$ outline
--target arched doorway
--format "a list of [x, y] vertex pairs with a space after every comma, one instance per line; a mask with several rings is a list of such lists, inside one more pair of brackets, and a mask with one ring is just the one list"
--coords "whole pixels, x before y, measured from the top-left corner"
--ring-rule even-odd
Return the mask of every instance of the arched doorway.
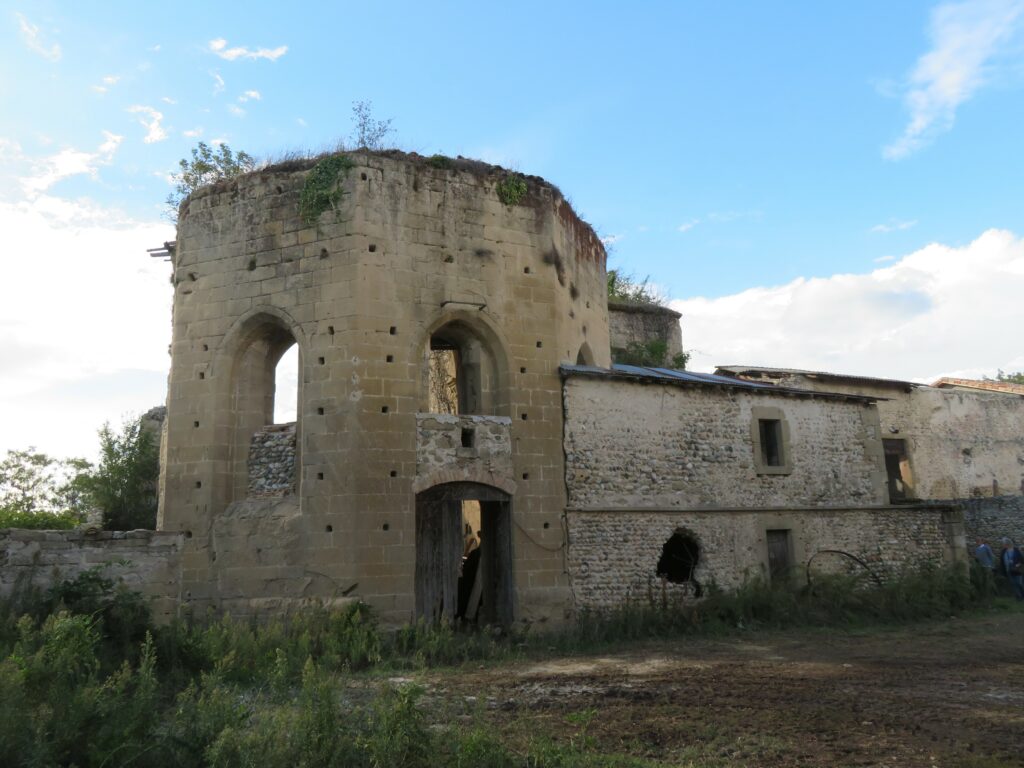
[[511, 533], [511, 496], [497, 488], [472, 482], [454, 482], [435, 486], [416, 495], [416, 563], [415, 582], [416, 614], [430, 623], [463, 621], [468, 624], [509, 626], [513, 619], [513, 587]]

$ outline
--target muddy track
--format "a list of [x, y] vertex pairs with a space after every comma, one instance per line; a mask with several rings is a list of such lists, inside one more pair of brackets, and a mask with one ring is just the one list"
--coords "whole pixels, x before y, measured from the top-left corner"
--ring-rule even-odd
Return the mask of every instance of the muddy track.
[[1024, 612], [1013, 611], [901, 628], [841, 633], [818, 630], [743, 635], [722, 640], [690, 640], [634, 646], [625, 651], [428, 674], [423, 677], [447, 711], [466, 702], [484, 709], [486, 721], [512, 741], [543, 733], [557, 739], [590, 738], [601, 750], [650, 758], [671, 764], [777, 766], [1024, 766]]

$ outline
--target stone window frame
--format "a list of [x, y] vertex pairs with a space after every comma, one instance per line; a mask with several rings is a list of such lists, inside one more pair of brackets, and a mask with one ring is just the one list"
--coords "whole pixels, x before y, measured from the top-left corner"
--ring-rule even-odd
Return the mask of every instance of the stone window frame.
[[[753, 449], [753, 456], [755, 472], [759, 475], [790, 475], [793, 471], [790, 427], [782, 408], [767, 406], [756, 406], [751, 408], [751, 434]], [[781, 465], [768, 465], [765, 461], [761, 440], [760, 424], [761, 420], [776, 420], [780, 423], [781, 441], [780, 449], [782, 461]]]

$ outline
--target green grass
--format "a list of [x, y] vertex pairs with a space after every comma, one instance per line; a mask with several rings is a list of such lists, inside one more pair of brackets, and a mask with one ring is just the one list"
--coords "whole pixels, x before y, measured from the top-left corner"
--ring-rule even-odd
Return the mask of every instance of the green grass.
[[[573, 653], [635, 641], [802, 626], [864, 626], [939, 618], [993, 604], [995, 587], [979, 573], [968, 579], [962, 570], [928, 569], [907, 573], [876, 588], [842, 577], [819, 578], [811, 589], [785, 589], [754, 580], [732, 594], [713, 590], [699, 605], [672, 605], [654, 599], [607, 613], [584, 613], [574, 625], [556, 633], [501, 636], [414, 624], [392, 633], [381, 630], [369, 608], [358, 603], [338, 612], [312, 610], [261, 626], [227, 618], [152, 626], [144, 602], [95, 569], [45, 592], [26, 590], [0, 606], [0, 765], [153, 766], [434, 766], [515, 767], [654, 766], [659, 763], [602, 751], [588, 733], [596, 710], [585, 710], [567, 717], [565, 742], [527, 733], [512, 747], [484, 728], [480, 718], [450, 718], [416, 686], [394, 685], [364, 677], [357, 696], [351, 692], [352, 675], [521, 657]], [[720, 757], [702, 750], [682, 756], [699, 768], [723, 764]], [[753, 756], [779, 747], [767, 742], [748, 745]]]

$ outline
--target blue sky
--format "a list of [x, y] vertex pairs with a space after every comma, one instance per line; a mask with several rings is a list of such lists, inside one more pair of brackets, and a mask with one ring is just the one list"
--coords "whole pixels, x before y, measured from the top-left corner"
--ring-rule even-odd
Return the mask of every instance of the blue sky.
[[[197, 141], [225, 141], [260, 158], [332, 146], [350, 134], [352, 102], [371, 99], [376, 117], [393, 119], [395, 144], [407, 150], [479, 157], [556, 182], [610, 245], [611, 265], [653, 280], [683, 313], [684, 344], [696, 350], [695, 364], [770, 362], [921, 379], [952, 372], [977, 375], [1024, 364], [1023, 350], [1006, 333], [1020, 328], [1019, 289], [1024, 278], [1024, 151], [1024, 1], [825, 3], [515, 3], [492, 9], [481, 3], [247, 4], [244, 11], [226, 5], [44, 2], [0, 4], [0, 220], [31, 255], [4, 250], [0, 350], [16, 363], [0, 381], [0, 405], [27, 414], [74, 391], [107, 393], [74, 411], [81, 422], [141, 410], [161, 399], [168, 332], [166, 265], [148, 263], [142, 250], [174, 235], [163, 216], [169, 174]], [[61, 446], [57, 427], [41, 428], [38, 417], [0, 438], [0, 450], [32, 440]], [[110, 325], [130, 313], [142, 313], [128, 332]], [[40, 325], [32, 310], [65, 317]], [[91, 340], [65, 333], [78, 324]], [[87, 259], [64, 270], [62, 259]]]

